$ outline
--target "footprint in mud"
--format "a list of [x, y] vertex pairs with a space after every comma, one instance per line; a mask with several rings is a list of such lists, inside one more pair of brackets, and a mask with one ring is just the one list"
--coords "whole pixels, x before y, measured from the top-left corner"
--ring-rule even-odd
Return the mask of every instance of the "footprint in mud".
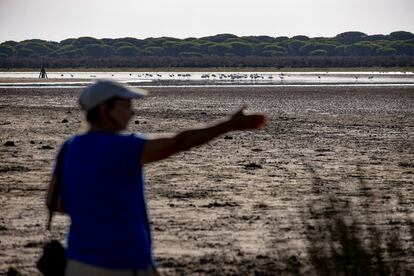
[[208, 203], [210, 204], [199, 206], [201, 207], [210, 208], [227, 207], [236, 207], [240, 206], [240, 205], [236, 203], [228, 202], [221, 203], [214, 201], [216, 202]]
[[260, 209], [258, 210], [263, 209], [268, 209], [269, 207], [267, 204], [263, 203], [259, 203], [257, 204], [256, 204], [252, 207], [255, 209]]
[[331, 149], [321, 148], [319, 149], [314, 150], [317, 152], [328, 152], [333, 151]]
[[37, 148], [39, 149], [44, 150], [48, 150], [55, 149], [51, 146], [47, 145], [42, 145], [44, 146]]
[[8, 147], [12, 147], [16, 146], [14, 141], [6, 141], [4, 144], [4, 146]]
[[401, 162], [398, 164], [400, 167], [409, 168], [414, 168], [414, 163], [406, 162]]
[[24, 245], [25, 248], [38, 248], [42, 247], [43, 243], [44, 242], [35, 241], [31, 241]]
[[29, 171], [29, 168], [23, 166], [13, 165], [3, 165], [1, 166], [0, 167], [0, 173], [5, 172], [22, 172]]
[[254, 163], [251, 163], [244, 165], [244, 169], [251, 170], [262, 169], [263, 167], [259, 164]]

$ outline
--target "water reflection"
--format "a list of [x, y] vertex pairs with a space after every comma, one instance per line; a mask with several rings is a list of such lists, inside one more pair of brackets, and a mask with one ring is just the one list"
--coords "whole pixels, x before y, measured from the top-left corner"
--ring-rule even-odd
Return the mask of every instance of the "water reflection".
[[50, 87], [54, 88], [61, 87], [71, 88], [75, 87], [83, 87], [97, 79], [111, 79], [131, 85], [154, 85], [158, 86], [177, 85], [285, 85], [385, 85], [394, 84], [409, 85], [414, 84], [414, 72], [48, 72], [48, 80], [39, 81], [38, 76], [38, 72], [0, 72], [0, 87], [25, 87], [29, 88], [38, 87]]

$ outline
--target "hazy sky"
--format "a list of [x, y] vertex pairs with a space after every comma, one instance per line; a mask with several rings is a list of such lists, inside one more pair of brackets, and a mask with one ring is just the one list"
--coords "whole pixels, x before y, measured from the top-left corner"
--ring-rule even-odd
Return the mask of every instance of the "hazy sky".
[[403, 30], [414, 32], [414, 0], [251, 0], [153, 0], [149, 1], [127, 0], [0, 0], [0, 42], [11, 40], [19, 41], [34, 38], [57, 41], [84, 36], [90, 36], [98, 38], [109, 38], [132, 37], [141, 38], [167, 36], [180, 38], [199, 37], [224, 33], [230, 33], [241, 36], [248, 35], [292, 36], [301, 34], [312, 37], [319, 36], [332, 36], [345, 31], [360, 31], [370, 34], [387, 34], [393, 31]]

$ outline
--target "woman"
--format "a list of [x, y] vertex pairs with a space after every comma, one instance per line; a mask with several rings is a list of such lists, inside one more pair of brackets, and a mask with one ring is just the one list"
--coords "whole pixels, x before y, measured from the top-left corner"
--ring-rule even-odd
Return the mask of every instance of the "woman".
[[[267, 117], [260, 113], [247, 115], [241, 109], [229, 118], [204, 127], [181, 131], [169, 136], [153, 138], [132, 134], [128, 135], [120, 134], [127, 126], [134, 114], [131, 100], [145, 95], [146, 91], [138, 89], [132, 90], [112, 81], [99, 81], [84, 90], [81, 94], [79, 100], [80, 105], [86, 113], [89, 129], [85, 134], [73, 136], [64, 143], [59, 153], [62, 157], [61, 191], [56, 210], [70, 215], [71, 221], [68, 238], [66, 275], [156, 275], [155, 264], [152, 253], [150, 231], [144, 191], [143, 165], [164, 159], [173, 154], [201, 145], [218, 136], [230, 131], [256, 129], [266, 126]], [[56, 165], [48, 191], [47, 206], [51, 209], [51, 197], [57, 181], [58, 167]]]

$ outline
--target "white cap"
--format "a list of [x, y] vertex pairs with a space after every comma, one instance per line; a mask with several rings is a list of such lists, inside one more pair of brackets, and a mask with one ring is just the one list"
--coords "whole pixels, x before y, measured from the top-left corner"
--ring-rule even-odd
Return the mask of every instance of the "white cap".
[[142, 97], [148, 94], [148, 91], [138, 88], [128, 88], [118, 83], [112, 81], [106, 80], [100, 80], [84, 89], [81, 94], [79, 98], [79, 104], [84, 110], [89, 111], [100, 104], [111, 98], [116, 97], [127, 99], [138, 98]]

